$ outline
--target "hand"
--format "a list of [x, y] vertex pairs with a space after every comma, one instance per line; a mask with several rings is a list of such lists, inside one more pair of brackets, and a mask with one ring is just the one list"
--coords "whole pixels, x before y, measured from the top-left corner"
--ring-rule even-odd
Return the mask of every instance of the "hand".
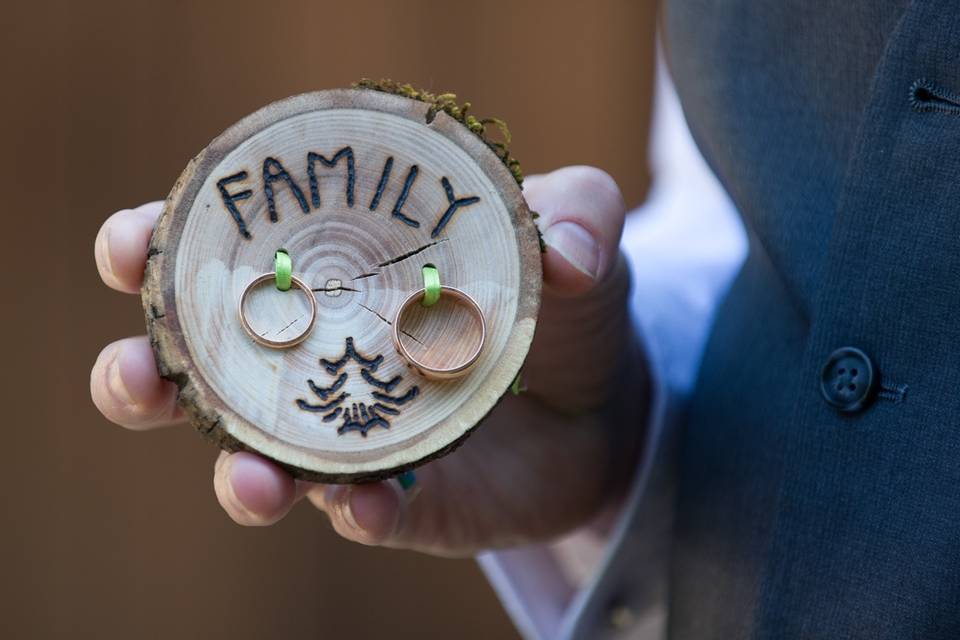
[[[549, 250], [543, 257], [545, 289], [537, 332], [522, 374], [527, 390], [519, 396], [508, 395], [458, 451], [416, 470], [417, 484], [405, 493], [396, 480], [362, 485], [328, 486], [296, 481], [270, 461], [250, 453], [220, 454], [215, 464], [214, 487], [221, 505], [238, 524], [263, 526], [280, 520], [303, 496], [328, 514], [336, 531], [348, 539], [367, 544], [414, 549], [441, 555], [466, 555], [485, 548], [506, 546], [548, 538], [585, 523], [624, 488], [637, 458], [647, 406], [646, 364], [636, 345], [627, 315], [628, 274], [618, 250], [625, 209], [619, 190], [608, 174], [587, 167], [571, 167], [525, 180], [525, 195], [532, 209], [542, 214], [538, 222]], [[131, 429], [149, 429], [184, 421], [173, 383], [160, 379], [147, 337], [141, 336], [115, 342], [103, 349], [91, 373], [91, 395], [106, 418]], [[159, 202], [114, 214], [100, 229], [94, 250], [103, 282], [117, 290], [136, 294], [141, 284], [149, 238], [162, 206]]]

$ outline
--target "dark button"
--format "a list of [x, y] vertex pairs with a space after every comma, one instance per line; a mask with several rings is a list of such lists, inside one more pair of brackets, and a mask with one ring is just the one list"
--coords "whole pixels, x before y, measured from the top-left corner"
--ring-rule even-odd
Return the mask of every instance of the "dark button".
[[821, 393], [828, 403], [842, 412], [855, 412], [864, 408], [872, 399], [876, 379], [873, 365], [869, 357], [861, 350], [851, 347], [844, 347], [833, 352], [826, 361], [821, 373]]

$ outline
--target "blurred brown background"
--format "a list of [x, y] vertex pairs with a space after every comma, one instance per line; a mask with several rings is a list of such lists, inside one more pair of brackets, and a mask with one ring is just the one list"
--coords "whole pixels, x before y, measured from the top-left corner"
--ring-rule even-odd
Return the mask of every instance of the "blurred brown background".
[[0, 15], [0, 129], [5, 285], [3, 394], [7, 410], [3, 424], [0, 631], [1, 638], [330, 638], [335, 637], [510, 638], [516, 635], [475, 564], [361, 547], [338, 540], [322, 515], [304, 505], [277, 527], [258, 530], [236, 527], [219, 509], [210, 484], [215, 451], [188, 427], [134, 434], [107, 424], [88, 399], [88, 370], [102, 346], [112, 339], [144, 332], [139, 302], [101, 286], [93, 262], [93, 239], [103, 219], [115, 210], [164, 197], [186, 162], [228, 125], [270, 101], [305, 91], [346, 85], [362, 76], [393, 77], [433, 90], [453, 91], [474, 103], [475, 114], [504, 117], [514, 133], [516, 154], [528, 174], [572, 163], [596, 164], [615, 175], [631, 204], [643, 198], [655, 3], [632, 0], [539, 3], [430, 1], [148, 2], [112, 0], [104, 2], [6, 2]]

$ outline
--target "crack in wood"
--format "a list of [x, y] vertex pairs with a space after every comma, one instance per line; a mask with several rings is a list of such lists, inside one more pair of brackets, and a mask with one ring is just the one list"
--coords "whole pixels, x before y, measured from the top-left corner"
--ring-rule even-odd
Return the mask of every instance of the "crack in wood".
[[[294, 324], [299, 321], [305, 316], [301, 315], [300, 317], [296, 318], [290, 322], [282, 328], [275, 333], [275, 335], [279, 335], [284, 332], [288, 329]], [[265, 336], [267, 332], [260, 333], [261, 337]]]
[[386, 261], [380, 263], [376, 266], [381, 268], [395, 264], [414, 256], [434, 246], [447, 241], [447, 238], [443, 238], [429, 243], [418, 248]]
[[[371, 308], [361, 303], [358, 303], [360, 307], [375, 315], [389, 326], [394, 325], [391, 321], [378, 312]], [[413, 340], [422, 346], [427, 346], [418, 339], [413, 335], [406, 331], [402, 329], [399, 331], [406, 336]]]
[[314, 288], [310, 291], [317, 292], [324, 292], [329, 293], [341, 291], [350, 292], [360, 293], [360, 290], [348, 287], [342, 286], [324, 288]]
[[371, 308], [361, 303], [358, 303], [360, 307], [375, 315], [389, 326], [392, 326], [392, 322], [378, 312]]

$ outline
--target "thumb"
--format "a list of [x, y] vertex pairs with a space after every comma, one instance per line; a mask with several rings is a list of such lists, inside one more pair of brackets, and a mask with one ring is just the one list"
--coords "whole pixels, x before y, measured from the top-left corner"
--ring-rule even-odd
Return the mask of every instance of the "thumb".
[[532, 176], [525, 181], [524, 195], [530, 207], [540, 214], [539, 223], [547, 249], [543, 262], [546, 296], [566, 297], [583, 295], [608, 276], [616, 261], [625, 214], [625, 205], [617, 184], [607, 173], [595, 168], [583, 166], [574, 166], [560, 169], [546, 175]]
[[544, 293], [534, 341], [524, 366], [523, 379], [529, 393], [551, 407], [567, 413], [575, 413], [597, 408], [608, 400], [625, 358], [631, 357], [631, 334], [626, 303], [629, 281], [626, 265], [618, 249], [625, 216], [625, 206], [619, 190], [611, 177], [600, 170], [587, 167], [570, 167], [530, 179], [525, 193], [530, 207], [541, 214], [540, 225], [548, 249], [543, 257]]

